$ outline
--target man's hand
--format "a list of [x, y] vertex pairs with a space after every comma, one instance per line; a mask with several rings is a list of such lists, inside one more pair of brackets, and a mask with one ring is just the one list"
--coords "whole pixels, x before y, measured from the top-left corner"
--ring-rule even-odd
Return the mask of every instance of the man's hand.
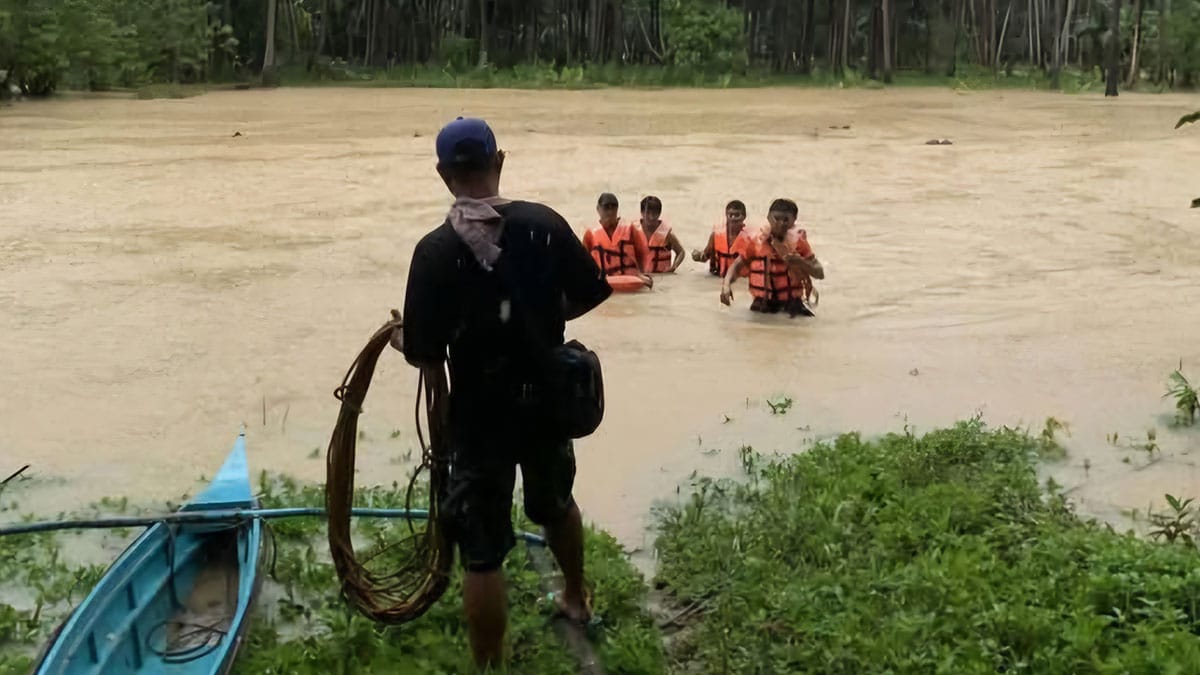
[[730, 306], [733, 299], [733, 295], [731, 287], [727, 284], [723, 284], [720, 296], [721, 303], [726, 306]]
[[791, 266], [800, 268], [806, 273], [811, 274], [815, 267], [810, 259], [795, 253], [784, 256], [785, 262]]
[[692, 259], [696, 262], [704, 262], [705, 258], [703, 252], [698, 249], [693, 249], [692, 254]]
[[393, 328], [389, 341], [391, 347], [402, 353], [404, 352], [403, 343], [403, 339], [402, 320], [400, 312], [393, 308], [391, 311], [392, 320], [400, 324]]

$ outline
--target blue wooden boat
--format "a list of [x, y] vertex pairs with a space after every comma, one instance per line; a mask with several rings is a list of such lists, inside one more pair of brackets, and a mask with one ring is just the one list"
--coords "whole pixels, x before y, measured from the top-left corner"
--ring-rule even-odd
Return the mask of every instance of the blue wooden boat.
[[[45, 649], [34, 672], [38, 675], [120, 675], [148, 673], [194, 675], [229, 672], [248, 625], [248, 612], [258, 587], [263, 522], [257, 518], [221, 522], [155, 523], [131, 543], [57, 632]], [[212, 483], [180, 510], [190, 512], [256, 508], [246, 460], [245, 438], [242, 433]]]

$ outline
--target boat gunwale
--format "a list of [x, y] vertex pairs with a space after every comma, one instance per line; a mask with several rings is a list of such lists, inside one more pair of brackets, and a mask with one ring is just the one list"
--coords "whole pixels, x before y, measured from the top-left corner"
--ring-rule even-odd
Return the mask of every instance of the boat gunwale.
[[[85, 598], [76, 605], [52, 633], [40, 652], [31, 671], [33, 675], [47, 675], [63, 673], [68, 660], [83, 647], [82, 641], [95, 630], [86, 621], [87, 609], [94, 606], [102, 609], [113, 601], [114, 595], [127, 586], [145, 564], [136, 564], [125, 571], [126, 578], [119, 581], [111, 580], [133, 557], [146, 554], [144, 550], [157, 538], [178, 536], [180, 530], [201, 538], [236, 528], [235, 542], [246, 542], [246, 559], [242, 560], [241, 551], [237, 552], [238, 601], [230, 618], [231, 630], [225, 633], [215, 649], [225, 652], [216, 661], [213, 672], [223, 674], [231, 670], [248, 628], [250, 611], [259, 594], [262, 580], [262, 550], [264, 542], [262, 519], [253, 518], [229, 528], [207, 531], [203, 523], [173, 525], [165, 522], [158, 522], [149, 526], [131, 542], [111, 564]], [[243, 504], [244, 508], [258, 508], [259, 502], [253, 495], [245, 458], [245, 431], [239, 434], [225, 462], [208, 486], [176, 512], [202, 513], [207, 510], [219, 511], [230, 508], [231, 501], [221, 496], [215, 486], [236, 484], [239, 488], [244, 486], [251, 497]], [[79, 633], [75, 644], [67, 645], [63, 639]], [[231, 478], [230, 469], [238, 471], [239, 475]], [[243, 596], [242, 589], [248, 586], [250, 590]], [[210, 496], [219, 497], [211, 500], [199, 499]], [[203, 507], [207, 504], [213, 505], [208, 510]]]

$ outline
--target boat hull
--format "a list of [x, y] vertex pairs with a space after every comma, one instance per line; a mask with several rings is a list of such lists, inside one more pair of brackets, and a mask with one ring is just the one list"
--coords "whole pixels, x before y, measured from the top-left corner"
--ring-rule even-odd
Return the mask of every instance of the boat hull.
[[[263, 539], [263, 521], [252, 519], [230, 523], [155, 524], [143, 532], [120, 556], [57, 632], [34, 671], [39, 675], [115, 675], [163, 673], [186, 675], [229, 672], [248, 626], [249, 610], [258, 591]], [[189, 511], [255, 508], [246, 468], [244, 437], [240, 437], [211, 486], [183, 509]]]

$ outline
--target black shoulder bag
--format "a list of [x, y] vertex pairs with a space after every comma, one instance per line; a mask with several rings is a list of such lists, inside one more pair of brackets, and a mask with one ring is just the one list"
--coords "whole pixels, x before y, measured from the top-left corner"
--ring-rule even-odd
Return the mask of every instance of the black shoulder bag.
[[[506, 250], [493, 266], [511, 294], [512, 314], [520, 316], [522, 330], [537, 354], [536, 365], [542, 390], [539, 397], [557, 436], [570, 439], [579, 439], [592, 434], [602, 422], [605, 406], [602, 371], [599, 356], [575, 339], [560, 345], [550, 345], [532, 324], [530, 314], [523, 309], [530, 306], [522, 299], [520, 286], [515, 279]], [[515, 240], [509, 231], [509, 242]]]

